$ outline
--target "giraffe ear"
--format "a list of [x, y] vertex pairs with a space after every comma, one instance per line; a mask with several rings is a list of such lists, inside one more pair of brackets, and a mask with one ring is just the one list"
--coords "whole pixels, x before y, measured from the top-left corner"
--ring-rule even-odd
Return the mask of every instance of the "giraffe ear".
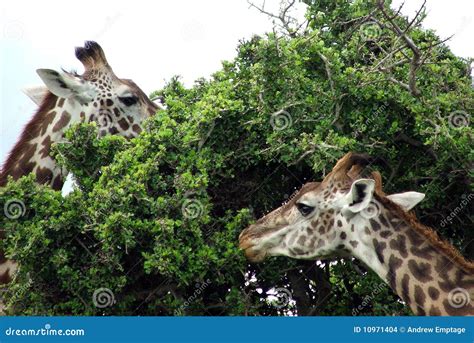
[[26, 87], [21, 90], [37, 105], [40, 106], [48, 92], [48, 91], [47, 87], [40, 85], [42, 86], [36, 86]]
[[358, 179], [352, 183], [349, 193], [345, 196], [344, 201], [348, 209], [349, 210], [354, 213], [360, 212], [366, 208], [372, 200], [375, 187], [375, 181], [371, 179]]
[[409, 211], [424, 199], [425, 195], [424, 193], [409, 191], [410, 192], [398, 193], [385, 196], [390, 200], [398, 205], [403, 209], [406, 211]]
[[78, 78], [70, 74], [49, 69], [38, 69], [37, 72], [40, 77], [43, 81], [50, 92], [59, 97], [70, 99], [75, 99], [82, 103], [90, 102], [94, 97], [94, 93], [91, 87], [90, 87]]

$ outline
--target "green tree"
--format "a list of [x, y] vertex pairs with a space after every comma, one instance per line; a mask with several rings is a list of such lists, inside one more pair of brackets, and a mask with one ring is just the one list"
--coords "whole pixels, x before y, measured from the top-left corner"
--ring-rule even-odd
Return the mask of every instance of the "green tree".
[[[250, 223], [283, 202], [308, 179], [320, 179], [346, 151], [365, 152], [388, 161], [381, 169], [387, 193], [413, 189], [428, 194], [417, 210], [422, 222], [438, 229], [469, 257], [474, 257], [472, 218], [465, 208], [450, 222], [443, 220], [472, 193], [473, 131], [469, 121], [474, 105], [474, 91], [471, 86], [469, 62], [454, 56], [434, 32], [421, 28], [422, 12], [411, 22], [382, 2], [360, 1], [307, 1], [307, 26], [293, 22], [285, 5], [279, 15], [281, 30], [240, 42], [235, 60], [223, 62], [222, 69], [188, 89], [176, 77], [154, 95], [164, 96], [167, 108], [148, 121], [146, 130], [137, 138], [129, 141], [117, 136], [98, 139], [95, 125], [78, 125], [68, 131], [65, 142], [55, 146], [55, 159], [73, 173], [78, 187], [67, 196], [37, 184], [29, 175], [0, 190], [0, 206], [6, 210], [16, 202], [18, 211], [0, 218], [6, 237], [1, 243], [8, 256], [22, 265], [13, 283], [2, 293], [11, 314], [152, 315], [367, 315], [410, 314], [397, 297], [376, 275], [355, 261], [345, 260], [314, 262], [275, 257], [260, 265], [249, 265], [237, 247], [238, 233]], [[276, 296], [283, 288], [294, 299], [287, 304]]]

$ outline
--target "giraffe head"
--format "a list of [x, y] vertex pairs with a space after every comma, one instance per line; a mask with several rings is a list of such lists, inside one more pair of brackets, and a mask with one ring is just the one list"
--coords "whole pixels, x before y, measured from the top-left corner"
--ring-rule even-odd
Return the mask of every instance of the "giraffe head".
[[254, 262], [261, 262], [265, 257], [282, 255], [302, 259], [324, 258], [338, 256], [355, 255], [354, 250], [361, 240], [366, 239], [359, 231], [364, 230], [367, 223], [380, 213], [379, 209], [383, 206], [377, 199], [378, 195], [383, 196], [407, 211], [413, 207], [424, 198], [424, 194], [415, 192], [400, 193], [386, 196], [382, 194], [380, 174], [376, 172], [372, 173], [370, 178], [361, 178], [362, 166], [366, 165], [371, 162], [367, 156], [347, 153], [336, 165], [322, 182], [311, 182], [304, 185], [289, 202], [268, 214], [246, 229], [240, 235], [240, 247], [245, 250], [247, 258]]
[[96, 42], [86, 41], [84, 47], [76, 47], [75, 54], [85, 68], [82, 76], [74, 72], [58, 71], [47, 69], [38, 69], [37, 72], [49, 91], [60, 99], [56, 105], [66, 110], [68, 117], [75, 117], [82, 121], [97, 122], [100, 136], [108, 134], [117, 134], [132, 138], [141, 132], [143, 120], [157, 112], [158, 105], [151, 101], [141, 89], [131, 80], [117, 77], [108, 63], [103, 50]]
[[0, 186], [4, 186], [9, 176], [17, 179], [32, 172], [36, 175], [38, 183], [51, 185], [55, 189], [61, 189], [66, 171], [58, 166], [50, 154], [52, 144], [59, 142], [63, 139], [65, 130], [72, 124], [82, 122], [96, 122], [99, 128], [99, 135], [115, 134], [130, 138], [137, 136], [142, 130], [143, 120], [154, 114], [160, 106], [151, 101], [139, 87], [131, 80], [118, 78], [108, 63], [101, 47], [95, 42], [87, 41], [84, 47], [77, 47], [74, 53], [84, 66], [84, 73], [80, 75], [74, 72], [58, 71], [47, 69], [41, 69], [37, 71], [46, 86], [33, 88], [26, 91], [32, 100], [38, 104], [38, 109], [23, 131], [0, 170]]

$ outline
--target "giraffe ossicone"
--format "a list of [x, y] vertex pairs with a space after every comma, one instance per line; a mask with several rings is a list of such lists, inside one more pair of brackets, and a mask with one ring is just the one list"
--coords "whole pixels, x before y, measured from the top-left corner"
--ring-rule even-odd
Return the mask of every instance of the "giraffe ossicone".
[[333, 257], [354, 257], [360, 260], [381, 277], [417, 315], [474, 315], [474, 263], [465, 259], [454, 247], [440, 238], [432, 229], [422, 225], [409, 210], [423, 200], [424, 193], [410, 192], [388, 195], [383, 193], [380, 173], [374, 172], [367, 176], [364, 168], [370, 161], [367, 156], [348, 152], [322, 181], [306, 183], [289, 202], [260, 219], [254, 224], [243, 230], [239, 237], [240, 245], [251, 262], [260, 262], [269, 256], [286, 256], [299, 259], [313, 259]]

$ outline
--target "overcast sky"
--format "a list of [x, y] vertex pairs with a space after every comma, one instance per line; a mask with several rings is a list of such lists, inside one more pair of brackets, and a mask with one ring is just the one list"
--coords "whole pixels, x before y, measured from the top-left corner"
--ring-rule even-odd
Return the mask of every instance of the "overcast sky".
[[[0, 6], [0, 162], [4, 160], [20, 132], [35, 110], [35, 106], [20, 90], [27, 85], [40, 85], [41, 81], [34, 71], [39, 68], [60, 68], [82, 70], [82, 66], [74, 56], [74, 47], [82, 44], [84, 40], [96, 40], [101, 44], [114, 71], [120, 77], [133, 79], [147, 94], [160, 87], [174, 75], [180, 74], [188, 86], [198, 77], [206, 77], [220, 68], [221, 61], [233, 59], [238, 39], [249, 38], [253, 34], [261, 34], [271, 29], [272, 24], [265, 16], [250, 8], [245, 0], [224, 0], [124, 1], [120, 0], [110, 1], [82, 0], [78, 2], [43, 0], [4, 0]], [[455, 35], [448, 44], [456, 54], [465, 57], [474, 57], [474, 0], [427, 0], [429, 14], [424, 26], [436, 30], [442, 38]], [[422, 1], [410, 0], [403, 11], [405, 15], [413, 15]], [[278, 8], [279, 0], [266, 0], [268, 8]], [[394, 1], [395, 7], [401, 1]]]

